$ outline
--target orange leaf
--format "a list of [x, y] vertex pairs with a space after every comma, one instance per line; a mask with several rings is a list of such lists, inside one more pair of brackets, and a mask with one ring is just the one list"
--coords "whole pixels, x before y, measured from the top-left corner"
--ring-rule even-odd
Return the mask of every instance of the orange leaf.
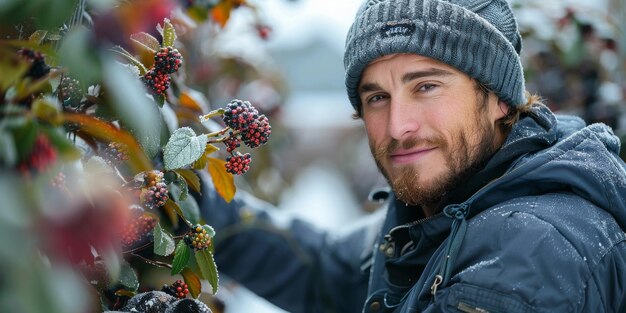
[[182, 91], [178, 100], [179, 100], [179, 104], [182, 106], [198, 112], [203, 112], [202, 108], [195, 99], [192, 98], [190, 94], [186, 91]]
[[192, 297], [197, 299], [201, 292], [201, 282], [199, 277], [192, 271], [188, 268], [184, 268], [181, 273], [185, 282], [188, 286], [188, 290], [189, 290]]
[[67, 113], [63, 115], [64, 121], [74, 123], [78, 125], [82, 133], [87, 134], [100, 140], [108, 142], [118, 142], [124, 144], [128, 149], [129, 164], [135, 173], [143, 172], [152, 169], [151, 161], [149, 160], [136, 140], [131, 134], [123, 130], [121, 130], [109, 123], [101, 120], [94, 117], [82, 114]]
[[211, 15], [214, 21], [220, 25], [222, 27], [224, 27], [228, 21], [230, 16], [231, 11], [233, 7], [233, 3], [231, 1], [225, 0], [224, 0], [211, 9]]
[[220, 159], [212, 158], [208, 158], [208, 170], [212, 178], [215, 188], [218, 193], [226, 202], [230, 202], [234, 197], [236, 191], [236, 187], [234, 183], [234, 178], [232, 174], [226, 172], [225, 164], [226, 162]]

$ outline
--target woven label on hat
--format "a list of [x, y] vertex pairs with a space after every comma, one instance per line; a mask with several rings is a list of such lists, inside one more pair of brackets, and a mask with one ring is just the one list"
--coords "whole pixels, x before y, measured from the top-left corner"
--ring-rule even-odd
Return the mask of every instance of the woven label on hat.
[[414, 22], [407, 20], [401, 21], [392, 21], [385, 23], [381, 29], [381, 33], [383, 38], [398, 36], [409, 36], [414, 33], [416, 28]]

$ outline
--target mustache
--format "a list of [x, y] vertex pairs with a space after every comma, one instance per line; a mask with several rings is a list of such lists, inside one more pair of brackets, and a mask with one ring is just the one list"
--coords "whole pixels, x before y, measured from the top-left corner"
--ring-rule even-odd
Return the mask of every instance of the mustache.
[[426, 137], [422, 138], [418, 137], [411, 137], [402, 141], [391, 139], [390, 143], [384, 144], [384, 143], [377, 146], [370, 144], [371, 149], [373, 155], [375, 159], [380, 160], [389, 155], [390, 155], [400, 148], [407, 150], [417, 146], [435, 146], [446, 147], [446, 142], [442, 138], [434, 137]]

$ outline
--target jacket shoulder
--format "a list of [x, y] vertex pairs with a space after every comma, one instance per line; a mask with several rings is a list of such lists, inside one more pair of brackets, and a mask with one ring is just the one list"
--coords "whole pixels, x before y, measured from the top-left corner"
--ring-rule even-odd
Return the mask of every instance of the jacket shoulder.
[[[608, 281], [605, 285], [625, 283], [615, 281], [614, 277], [621, 275], [615, 269], [626, 270], [626, 236], [611, 215], [589, 202], [575, 195], [562, 193], [519, 198], [513, 199], [482, 212], [469, 220], [467, 232], [455, 268], [455, 273], [450, 284], [458, 283], [485, 288], [494, 292], [512, 295], [539, 312], [547, 308], [551, 311], [576, 311], [582, 304], [602, 306], [608, 291], [606, 286], [597, 285], [595, 281]], [[607, 265], [607, 259], [615, 260], [613, 270]]]

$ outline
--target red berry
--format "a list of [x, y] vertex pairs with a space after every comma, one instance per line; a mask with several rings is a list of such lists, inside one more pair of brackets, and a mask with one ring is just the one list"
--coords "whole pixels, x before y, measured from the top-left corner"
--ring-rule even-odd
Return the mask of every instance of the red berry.
[[227, 157], [225, 167], [226, 167], [226, 171], [232, 174], [240, 175], [243, 174], [249, 170], [249, 165], [251, 161], [251, 157], [250, 153], [242, 154], [238, 151], [237, 153]]
[[233, 100], [226, 106], [224, 115], [223, 116], [223, 120], [226, 126], [227, 126], [234, 130], [242, 131], [248, 128], [249, 124], [255, 120], [258, 116], [258, 111], [248, 101], [244, 101], [237, 99]]
[[39, 134], [36, 139], [31, 151], [27, 157], [17, 166], [22, 172], [26, 173], [30, 172], [39, 173], [43, 172], [49, 168], [52, 164], [56, 162], [57, 158], [57, 152], [51, 145], [50, 141], [46, 135]]
[[266, 143], [269, 139], [271, 132], [271, 127], [267, 118], [265, 115], [260, 115], [256, 120], [252, 122], [246, 130], [242, 132], [241, 136], [244, 143], [251, 148], [255, 148]]
[[163, 74], [171, 74], [177, 72], [179, 68], [182, 64], [182, 56], [178, 50], [174, 48], [170, 47], [164, 47], [155, 53], [154, 60], [154, 67], [157, 72]]
[[153, 68], [152, 68], [143, 76], [142, 80], [153, 94], [158, 95], [165, 95], [166, 91], [169, 87], [170, 83], [170, 78], [169, 74], [159, 72]]
[[144, 174], [144, 187], [142, 188], [140, 196], [142, 204], [149, 209], [155, 209], [164, 205], [167, 200], [169, 199], [167, 186], [164, 181], [163, 177], [163, 173], [159, 171], [149, 171]]

